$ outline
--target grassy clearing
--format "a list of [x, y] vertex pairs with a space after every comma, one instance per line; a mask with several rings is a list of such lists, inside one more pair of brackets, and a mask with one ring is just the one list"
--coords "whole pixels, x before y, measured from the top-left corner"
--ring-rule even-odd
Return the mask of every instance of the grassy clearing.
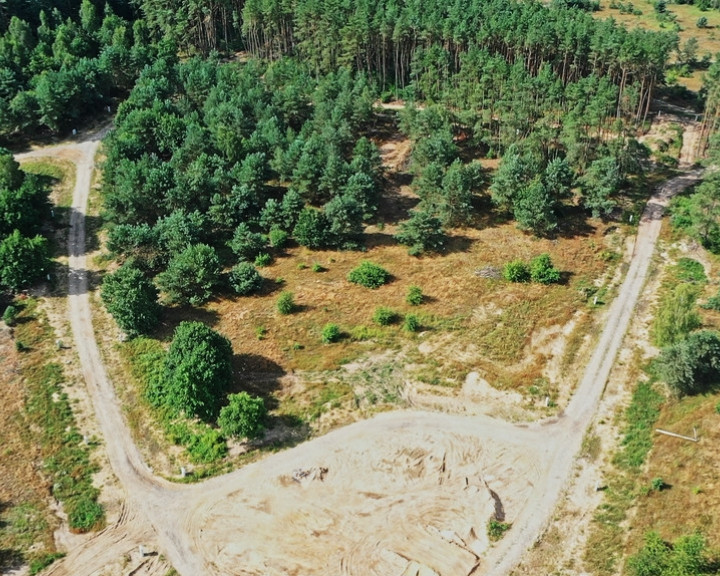
[[53, 496], [62, 503], [68, 515], [70, 528], [78, 532], [85, 532], [103, 527], [104, 519], [103, 509], [96, 503], [100, 491], [92, 485], [92, 476], [98, 469], [91, 459], [90, 452], [76, 426], [69, 400], [62, 387], [65, 383], [62, 367], [53, 360], [54, 340], [52, 332], [34, 300], [24, 300], [15, 334], [16, 342], [21, 344], [24, 352], [20, 358], [21, 369], [26, 379], [26, 418], [42, 455], [44, 473], [50, 478]]
[[[657, 391], [657, 385], [652, 382], [639, 382], [634, 392], [631, 401], [624, 415], [623, 437], [620, 448], [613, 460], [616, 469], [607, 482], [604, 501], [595, 513], [593, 525], [587, 544], [584, 560], [591, 572], [600, 576], [615, 574], [618, 569], [618, 563], [622, 558], [627, 530], [625, 526], [628, 511], [632, 509], [639, 495], [643, 493], [643, 486], [640, 472], [652, 445], [653, 427], [659, 415], [664, 396]], [[593, 438], [588, 438], [585, 442], [588, 452], [592, 452]]]
[[23, 377], [3, 383], [3, 428], [0, 436], [3, 446], [3, 461], [0, 466], [3, 481], [0, 486], [0, 566], [3, 570], [27, 564], [31, 574], [37, 573], [59, 556], [56, 551], [53, 537], [58, 521], [48, 507], [48, 493], [60, 502], [68, 516], [71, 529], [80, 533], [103, 526], [104, 514], [97, 502], [98, 491], [92, 484], [92, 475], [97, 469], [91, 458], [91, 448], [85, 445], [76, 427], [69, 399], [62, 388], [66, 385], [61, 365], [55, 361], [56, 348], [53, 332], [35, 300], [25, 299], [14, 303], [19, 310], [13, 344], [17, 351], [6, 350], [5, 361]]

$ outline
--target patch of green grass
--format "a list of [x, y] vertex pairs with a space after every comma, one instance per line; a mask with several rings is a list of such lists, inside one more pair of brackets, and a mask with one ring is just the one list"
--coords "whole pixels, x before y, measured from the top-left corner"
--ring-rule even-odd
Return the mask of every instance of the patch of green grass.
[[63, 390], [64, 376], [61, 365], [54, 362], [55, 342], [51, 329], [46, 321], [39, 322], [40, 313], [34, 300], [25, 300], [18, 318], [22, 319], [16, 329], [17, 340], [24, 342], [28, 349], [22, 360], [22, 368], [26, 381], [26, 413], [29, 425], [43, 456], [43, 468], [51, 483], [53, 496], [63, 503], [68, 513], [70, 528], [78, 532], [84, 532], [102, 527], [104, 523], [104, 512], [97, 502], [99, 490], [92, 485], [92, 476], [99, 469], [91, 459], [90, 452], [77, 428], [68, 397]]
[[56, 560], [61, 558], [66, 555], [63, 553], [51, 553], [47, 554], [44, 554], [30, 561], [29, 566], [29, 572], [31, 576], [33, 576], [41, 572], [45, 568], [49, 566]]
[[512, 524], [500, 521], [495, 519], [491, 519], [487, 526], [487, 531], [489, 539], [493, 542], [501, 540], [505, 534], [512, 526]]
[[480, 344], [485, 354], [490, 358], [494, 360], [513, 361], [519, 358], [525, 346], [527, 338], [535, 323], [533, 311], [533, 302], [523, 300], [505, 308], [499, 318], [493, 321], [493, 326], [480, 339]]
[[613, 460], [618, 470], [608, 480], [603, 502], [598, 508], [593, 519], [594, 523], [586, 548], [585, 559], [589, 571], [600, 576], [608, 576], [616, 572], [617, 564], [621, 557], [626, 531], [624, 524], [628, 510], [632, 509], [635, 498], [645, 490], [648, 486], [641, 486], [639, 475], [652, 445], [652, 429], [659, 415], [664, 398], [656, 389], [653, 382], [640, 382], [637, 386], [624, 416], [625, 423], [621, 445]]

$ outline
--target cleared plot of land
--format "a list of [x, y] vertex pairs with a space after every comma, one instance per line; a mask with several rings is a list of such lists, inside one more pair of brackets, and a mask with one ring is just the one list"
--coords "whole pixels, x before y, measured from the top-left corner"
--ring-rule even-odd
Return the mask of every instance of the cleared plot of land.
[[292, 574], [392, 576], [426, 570], [423, 574], [471, 574], [480, 565], [490, 543], [486, 531], [490, 518], [511, 522], [527, 502], [542, 465], [537, 432], [498, 424], [493, 434], [493, 424], [437, 414], [393, 413], [337, 431], [287, 453], [274, 456], [216, 482], [197, 506], [188, 523], [194, 526], [195, 543], [206, 558], [213, 559], [214, 573], [271, 576]]

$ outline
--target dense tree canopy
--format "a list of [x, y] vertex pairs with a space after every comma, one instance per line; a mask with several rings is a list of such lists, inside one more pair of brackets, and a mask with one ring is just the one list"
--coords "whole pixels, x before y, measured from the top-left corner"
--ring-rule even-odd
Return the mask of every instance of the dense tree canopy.
[[197, 416], [205, 420], [212, 420], [217, 416], [224, 393], [229, 385], [232, 373], [231, 365], [232, 349], [230, 341], [201, 322], [181, 322], [175, 331], [171, 345], [164, 362], [162, 373], [149, 387], [148, 396], [152, 403], [158, 406], [163, 406], [176, 413], [184, 412], [187, 416]]
[[107, 275], [103, 279], [101, 297], [103, 302], [122, 330], [130, 337], [148, 333], [154, 329], [158, 322], [161, 309], [157, 301], [158, 295], [157, 289], [146, 277], [144, 273], [131, 262], [127, 262], [115, 272]]
[[49, 256], [47, 239], [37, 234], [49, 216], [48, 189], [37, 176], [25, 173], [8, 150], [0, 147], [0, 290], [15, 292], [30, 285], [49, 270]]

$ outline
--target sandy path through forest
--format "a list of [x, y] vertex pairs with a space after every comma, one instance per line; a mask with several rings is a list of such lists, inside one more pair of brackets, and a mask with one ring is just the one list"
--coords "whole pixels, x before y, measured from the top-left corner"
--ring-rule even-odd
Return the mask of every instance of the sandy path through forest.
[[[210, 574], [289, 574], [298, 569], [309, 574], [396, 574], [387, 570], [449, 562], [439, 574], [455, 576], [460, 568], [470, 574], [507, 574], [542, 533], [567, 482], [585, 431], [591, 422], [645, 279], [660, 227], [663, 207], [669, 198], [697, 178], [697, 170], [669, 181], [652, 197], [642, 217], [627, 276], [607, 314], [607, 324], [570, 404], [559, 418], [528, 425], [517, 425], [480, 416], [473, 417], [410, 411], [389, 413], [336, 430], [285, 452], [275, 454], [232, 473], [191, 486], [174, 484], [154, 477], [143, 462], [124, 421], [122, 411], [106, 372], [94, 337], [87, 285], [84, 220], [99, 133], [85, 141], [33, 151], [25, 156], [50, 156], [72, 149], [78, 156], [69, 241], [70, 263], [68, 311], [79, 357], [112, 468], [128, 496], [119, 522], [96, 535], [50, 568], [47, 574], [81, 576], [98, 574], [139, 542], [154, 541], [180, 574], [187, 576]], [[503, 541], [490, 548], [479, 533], [490, 512], [484, 490], [490, 488], [514, 525]], [[462, 518], [462, 526], [439, 510], [454, 506], [459, 515], [465, 502], [475, 502], [483, 518]], [[329, 468], [325, 479], [305, 483], [292, 481], [293, 470]], [[446, 547], [443, 559], [425, 553], [433, 546]], [[466, 534], [461, 546], [448, 533], [460, 536]], [[413, 508], [424, 511], [421, 518], [412, 513]], [[251, 519], [259, 530], [246, 529]], [[402, 508], [406, 497], [412, 506]]]

